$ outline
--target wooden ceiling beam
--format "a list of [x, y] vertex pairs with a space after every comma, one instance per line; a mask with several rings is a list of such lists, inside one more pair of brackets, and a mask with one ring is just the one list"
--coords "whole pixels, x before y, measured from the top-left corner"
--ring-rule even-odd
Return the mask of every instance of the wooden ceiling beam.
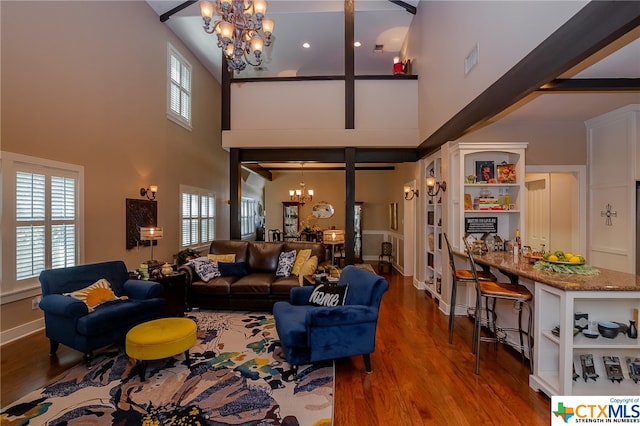
[[640, 78], [603, 78], [581, 79], [555, 79], [551, 82], [538, 89], [538, 92], [625, 92], [640, 91]]
[[592, 1], [571, 18], [500, 78], [432, 134], [418, 146], [418, 157], [422, 158], [437, 150], [440, 146], [449, 141], [456, 140], [475, 127], [485, 122], [572, 68], [614, 41], [640, 25], [640, 8], [637, 1]]

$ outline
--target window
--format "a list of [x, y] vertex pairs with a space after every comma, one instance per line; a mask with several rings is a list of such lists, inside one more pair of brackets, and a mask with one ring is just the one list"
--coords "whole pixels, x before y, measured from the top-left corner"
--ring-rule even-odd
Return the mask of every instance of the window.
[[170, 44], [168, 44], [167, 51], [168, 73], [167, 112], [168, 118], [178, 123], [191, 130], [191, 83], [192, 67], [178, 51]]
[[41, 271], [45, 269], [73, 266], [80, 263], [81, 244], [80, 199], [83, 171], [83, 167], [9, 153], [2, 153], [2, 169], [3, 193], [8, 195], [2, 213], [3, 228], [9, 231], [11, 235], [2, 235], [3, 265], [2, 295], [13, 293], [39, 287], [38, 277]]
[[206, 246], [215, 239], [215, 195], [209, 190], [180, 185], [181, 201], [181, 249], [188, 248], [198, 248]]
[[256, 200], [249, 198], [244, 198], [243, 196], [241, 203], [241, 233], [242, 239], [253, 235], [256, 231]]

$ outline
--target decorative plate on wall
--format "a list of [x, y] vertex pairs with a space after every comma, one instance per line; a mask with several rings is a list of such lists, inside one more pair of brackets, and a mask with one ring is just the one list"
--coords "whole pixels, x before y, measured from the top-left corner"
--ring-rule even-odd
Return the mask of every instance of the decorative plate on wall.
[[321, 218], [330, 218], [334, 213], [334, 207], [330, 203], [324, 202], [319, 202], [312, 207], [312, 213], [314, 217]]

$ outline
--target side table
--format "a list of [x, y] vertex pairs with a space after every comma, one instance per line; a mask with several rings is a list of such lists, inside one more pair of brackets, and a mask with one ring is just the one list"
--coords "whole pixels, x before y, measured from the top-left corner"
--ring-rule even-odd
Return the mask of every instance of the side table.
[[186, 293], [187, 277], [184, 272], [175, 272], [170, 275], [160, 277], [151, 279], [153, 281], [160, 283], [163, 288], [163, 296], [167, 302], [168, 312], [169, 316], [184, 316], [184, 314], [186, 303]]

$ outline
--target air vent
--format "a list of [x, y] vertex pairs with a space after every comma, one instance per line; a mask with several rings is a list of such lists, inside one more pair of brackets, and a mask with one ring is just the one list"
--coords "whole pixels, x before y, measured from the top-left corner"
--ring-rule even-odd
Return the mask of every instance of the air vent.
[[476, 44], [474, 47], [465, 58], [464, 63], [465, 76], [478, 64], [479, 58], [479, 46], [476, 42]]
[[383, 51], [384, 45], [380, 44], [376, 44], [374, 49], [373, 52], [376, 53], [383, 53]]

